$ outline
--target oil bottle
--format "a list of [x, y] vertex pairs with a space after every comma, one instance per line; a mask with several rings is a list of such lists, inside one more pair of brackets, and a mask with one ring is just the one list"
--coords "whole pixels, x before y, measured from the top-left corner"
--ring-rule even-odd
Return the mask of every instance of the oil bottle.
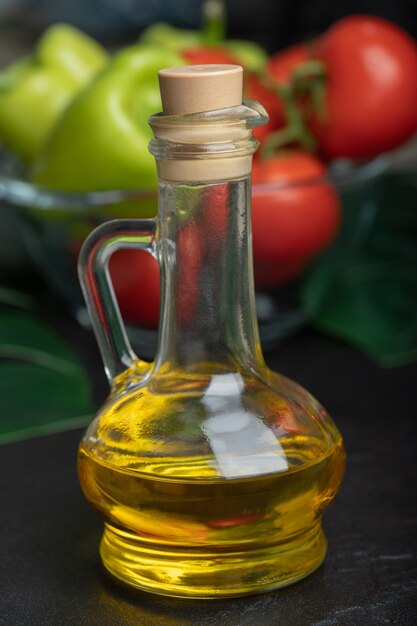
[[[159, 206], [157, 220], [119, 220], [101, 225], [85, 242], [80, 257], [80, 279], [111, 387], [108, 399], [80, 441], [78, 465], [81, 485], [87, 498], [103, 517], [105, 525], [100, 551], [104, 565], [112, 575], [131, 586], [156, 593], [181, 597], [210, 598], [257, 593], [292, 583], [316, 569], [325, 558], [326, 544], [320, 518], [338, 490], [344, 470], [344, 452], [340, 434], [322, 406], [299, 385], [267, 368], [261, 352], [254, 301], [250, 209], [252, 156], [258, 145], [250, 130], [268, 119], [259, 102], [242, 102], [242, 68], [233, 65], [168, 68], [159, 72], [163, 112], [149, 118], [154, 135], [149, 148], [156, 159], [159, 179]], [[156, 257], [161, 267], [161, 311], [158, 349], [154, 362], [146, 364], [132, 352], [120, 315], [107, 269], [112, 252], [125, 247], [145, 249]]]

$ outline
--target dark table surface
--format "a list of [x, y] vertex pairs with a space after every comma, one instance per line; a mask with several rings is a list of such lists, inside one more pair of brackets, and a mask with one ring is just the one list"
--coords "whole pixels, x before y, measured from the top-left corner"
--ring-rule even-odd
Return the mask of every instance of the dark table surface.
[[[27, 625], [66, 625], [223, 626], [269, 625], [299, 626], [417, 624], [417, 468], [416, 449], [417, 411], [416, 407], [417, 365], [384, 371], [353, 349], [311, 332], [305, 332], [266, 356], [271, 367], [297, 380], [317, 396], [332, 414], [344, 437], [347, 451], [347, 473], [340, 493], [325, 516], [324, 524], [329, 542], [329, 551], [324, 565], [306, 579], [290, 587], [258, 596], [219, 601], [179, 601], [127, 590], [110, 580], [102, 570], [97, 553], [103, 523], [82, 497], [76, 476], [75, 457], [80, 431], [56, 434], [0, 447], [0, 478], [2, 498], [0, 513], [0, 624], [7, 626]], [[105, 384], [93, 339], [72, 330], [72, 340], [80, 345], [92, 379], [96, 399], [104, 396]]]

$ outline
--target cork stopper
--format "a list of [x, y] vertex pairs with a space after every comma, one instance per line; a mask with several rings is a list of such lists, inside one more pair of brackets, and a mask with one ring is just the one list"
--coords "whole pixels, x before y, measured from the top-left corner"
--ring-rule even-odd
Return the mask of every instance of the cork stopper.
[[165, 115], [186, 115], [242, 105], [243, 75], [242, 67], [235, 65], [196, 65], [175, 67], [164, 69], [158, 72], [163, 110]]

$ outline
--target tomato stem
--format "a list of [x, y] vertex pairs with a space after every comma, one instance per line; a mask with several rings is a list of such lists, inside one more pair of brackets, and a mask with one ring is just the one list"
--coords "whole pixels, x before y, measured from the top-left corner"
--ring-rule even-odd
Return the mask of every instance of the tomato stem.
[[225, 39], [226, 33], [226, 13], [223, 0], [204, 0], [202, 11], [203, 15], [202, 32], [202, 39], [205, 44], [215, 44]]
[[260, 153], [261, 159], [266, 159], [273, 155], [278, 149], [296, 141], [296, 136], [292, 128], [286, 127], [279, 130], [269, 134], [262, 147]]
[[305, 111], [300, 107], [299, 96], [306, 93], [310, 96], [313, 109], [319, 117], [323, 119], [325, 112], [324, 102], [326, 71], [325, 65], [320, 61], [311, 59], [304, 62], [294, 69], [289, 84], [281, 84], [270, 78], [265, 79], [268, 85], [278, 96], [283, 105], [287, 126], [273, 133], [269, 134], [261, 151], [261, 158], [266, 158], [278, 149], [290, 143], [299, 143], [306, 151], [314, 151], [317, 146], [315, 138], [306, 126], [305, 119]]
[[293, 69], [292, 74], [292, 82], [296, 83], [300, 79], [305, 79], [312, 80], [321, 79], [326, 76], [326, 68], [324, 63], [318, 60], [314, 59], [310, 59], [305, 61]]
[[325, 99], [326, 89], [326, 85], [325, 81], [318, 81], [311, 86], [310, 91], [311, 96], [312, 100], [312, 108], [318, 119], [322, 122], [326, 119], [326, 103]]

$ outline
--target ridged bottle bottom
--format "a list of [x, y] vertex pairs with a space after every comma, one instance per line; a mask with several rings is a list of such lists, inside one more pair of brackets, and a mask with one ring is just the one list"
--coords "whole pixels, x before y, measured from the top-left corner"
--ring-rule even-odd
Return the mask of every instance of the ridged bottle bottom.
[[234, 550], [229, 552], [224, 548], [216, 552], [204, 550], [199, 551], [197, 547], [171, 550], [167, 545], [156, 546], [144, 542], [136, 535], [106, 524], [100, 547], [100, 553], [104, 565], [111, 575], [126, 584], [148, 592], [176, 597], [207, 598], [232, 597], [259, 593], [288, 585], [303, 578], [318, 568], [324, 559], [328, 547], [320, 522], [311, 529], [274, 546], [258, 549]]

